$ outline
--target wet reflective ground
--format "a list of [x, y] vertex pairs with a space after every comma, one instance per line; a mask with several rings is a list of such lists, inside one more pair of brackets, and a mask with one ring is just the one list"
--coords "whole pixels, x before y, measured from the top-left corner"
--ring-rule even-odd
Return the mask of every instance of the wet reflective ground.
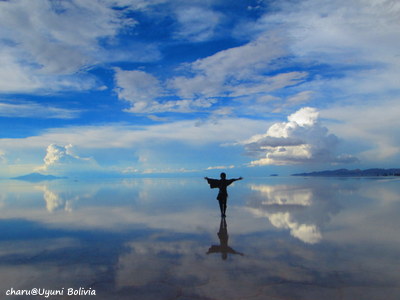
[[64, 296], [50, 296], [49, 299], [72, 299], [80, 297], [66, 296], [68, 288], [96, 290], [96, 296], [81, 296], [82, 299], [278, 299], [364, 299], [400, 299], [400, 218], [400, 180], [393, 178], [333, 179], [328, 178], [247, 178], [229, 187], [227, 218], [221, 221], [215, 189], [211, 190], [203, 178], [173, 179], [140, 179], [97, 181], [60, 180], [35, 183], [16, 181], [0, 181], [0, 299], [35, 299], [40, 297], [6, 296], [7, 291], [37, 288], [52, 290], [64, 289]]

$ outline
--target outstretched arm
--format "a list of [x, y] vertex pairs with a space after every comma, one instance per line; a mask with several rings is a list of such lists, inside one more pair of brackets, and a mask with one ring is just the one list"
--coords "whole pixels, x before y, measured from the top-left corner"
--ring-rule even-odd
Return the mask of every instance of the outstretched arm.
[[220, 183], [220, 181], [218, 180], [207, 177], [204, 177], [205, 181], [206, 179], [207, 181], [210, 186], [210, 188], [218, 188]]
[[228, 184], [226, 185], [229, 185], [234, 182], [240, 180], [244, 179], [241, 177], [238, 178], [234, 178], [227, 180]]
[[237, 254], [243, 256], [244, 256], [244, 254], [240, 252], [236, 251], [232, 248], [231, 247], [227, 247], [227, 252], [231, 254]]

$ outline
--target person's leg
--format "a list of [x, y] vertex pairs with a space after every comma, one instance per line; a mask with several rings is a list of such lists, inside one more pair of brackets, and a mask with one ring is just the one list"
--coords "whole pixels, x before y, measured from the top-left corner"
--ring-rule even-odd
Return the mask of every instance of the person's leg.
[[221, 216], [224, 216], [224, 204], [222, 200], [218, 200], [221, 214]]
[[226, 199], [223, 203], [223, 215], [225, 218], [226, 215], [227, 203]]

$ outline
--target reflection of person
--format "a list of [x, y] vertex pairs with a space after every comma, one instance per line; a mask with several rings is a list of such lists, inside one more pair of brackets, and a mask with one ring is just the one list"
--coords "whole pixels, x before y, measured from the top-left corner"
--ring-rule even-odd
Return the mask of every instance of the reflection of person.
[[242, 180], [244, 178], [240, 177], [235, 179], [226, 179], [226, 174], [221, 172], [220, 176], [221, 180], [215, 179], [213, 179], [206, 177], [205, 178], [209, 184], [211, 188], [219, 188], [219, 192], [217, 198], [219, 202], [220, 209], [221, 213], [221, 216], [224, 217], [226, 216], [227, 200], [228, 195], [227, 191], [227, 187], [233, 182], [238, 180]]
[[220, 245], [213, 245], [211, 246], [206, 254], [215, 253], [221, 253], [222, 260], [226, 260], [228, 256], [228, 254], [238, 254], [242, 256], [245, 254], [236, 251], [230, 247], [228, 245], [228, 235], [226, 219], [225, 218], [221, 218], [220, 227], [218, 234], [218, 236], [220, 241]]

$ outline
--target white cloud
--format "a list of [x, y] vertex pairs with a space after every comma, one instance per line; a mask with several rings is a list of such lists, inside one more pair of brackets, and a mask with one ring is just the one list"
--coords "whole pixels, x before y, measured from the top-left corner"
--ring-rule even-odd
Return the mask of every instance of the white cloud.
[[66, 109], [51, 106], [47, 106], [32, 102], [21, 102], [19, 101], [15, 103], [5, 102], [0, 102], [0, 116], [5, 117], [22, 117], [45, 118], [50, 118], [69, 119], [76, 118], [80, 112], [76, 110]]
[[261, 74], [273, 64], [273, 60], [285, 54], [281, 40], [277, 35], [270, 34], [260, 37], [245, 45], [221, 51], [211, 56], [196, 61], [187, 66], [192, 75], [191, 77], [185, 77], [181, 76], [173, 78], [169, 83], [172, 88], [176, 89], [179, 95], [184, 98], [226, 96], [237, 96], [250, 93], [266, 92], [293, 84], [293, 76], [297, 77], [297, 80], [301, 80], [304, 74], [297, 74], [297, 72], [282, 74], [275, 76], [265, 76]]
[[161, 89], [160, 82], [153, 76], [147, 73], [142, 71], [132, 70], [133, 71], [122, 70], [119, 68], [115, 68], [116, 73], [115, 78], [117, 86], [117, 91], [119, 98], [135, 103], [140, 102], [149, 102], [161, 95]]
[[63, 189], [58, 187], [58, 189], [47, 185], [38, 185], [34, 188], [43, 192], [43, 198], [46, 204], [46, 208], [48, 212], [54, 212], [59, 210], [63, 210], [67, 212], [72, 212], [73, 210], [74, 203], [78, 202], [85, 198], [94, 197], [90, 192], [83, 193], [79, 193], [73, 189]]
[[211, 166], [206, 169], [207, 170], [212, 170], [227, 169], [232, 169], [236, 167], [234, 165], [230, 165], [228, 166]]
[[391, 89], [398, 89], [398, 84], [395, 79], [399, 77], [399, 66], [400, 62], [398, 54], [400, 43], [398, 36], [400, 29], [400, 6], [398, 1], [388, 0], [379, 1], [373, 0], [356, 0], [351, 2], [343, 0], [331, 1], [306, 0], [297, 2], [285, 1], [274, 2], [274, 12], [269, 11], [256, 22], [240, 26], [236, 31], [248, 36], [257, 36], [266, 31], [276, 28], [280, 28], [282, 37], [287, 43], [289, 52], [293, 55], [293, 59], [300, 62], [313, 65], [330, 66], [333, 71], [342, 76], [325, 78], [314, 78], [313, 82], [319, 83], [322, 92], [332, 89], [338, 91], [342, 99], [344, 94], [369, 94], [373, 92], [385, 92]]
[[[388, 63], [398, 61], [392, 56], [400, 46], [400, 41], [392, 38], [398, 35], [400, 28], [398, 20], [400, 13], [400, 6], [397, 1], [387, 0], [382, 1], [370, 0], [359, 0], [351, 2], [344, 1], [326, 2], [322, 5], [319, 1], [312, 0], [303, 2], [291, 12], [291, 18], [286, 18], [290, 22], [300, 26], [294, 26], [290, 29], [295, 42], [292, 47], [297, 54], [312, 55], [319, 52], [326, 54], [325, 59], [331, 58], [335, 61], [349, 62], [353, 60], [362, 61], [369, 63], [378, 61]], [[347, 58], [339, 57], [344, 54], [348, 54]]]
[[147, 73], [142, 71], [132, 70], [131, 71], [123, 70], [119, 68], [115, 68], [115, 78], [117, 87], [116, 89], [119, 98], [130, 102], [134, 105], [139, 107], [149, 105], [146, 103], [150, 103], [154, 101], [154, 99], [161, 95], [162, 90], [159, 81], [153, 76]]
[[395, 39], [400, 29], [398, 20], [400, 13], [400, 4], [394, 0], [355, 0], [351, 2], [340, 0], [325, 2], [314, 0], [306, 0], [300, 2], [280, 1], [273, 4], [275, 6], [273, 12], [269, 11], [255, 23], [248, 23], [244, 26], [239, 27], [242, 33], [253, 36], [275, 27], [279, 27], [291, 41], [291, 51], [298, 56], [322, 60], [327, 63], [350, 63], [355, 60], [368, 62], [373, 61], [386, 61], [396, 59], [389, 54], [393, 54], [393, 50], [398, 49], [400, 45], [400, 41]]
[[2, 164], [7, 163], [7, 160], [5, 152], [4, 153], [1, 149], [0, 151], [0, 163]]
[[400, 102], [398, 98], [391, 100], [380, 99], [369, 102], [354, 103], [351, 105], [337, 105], [327, 109], [321, 110], [321, 116], [335, 121], [330, 124], [330, 128], [337, 134], [356, 144], [360, 145], [359, 151], [361, 151], [359, 155], [364, 161], [374, 162], [379, 161], [383, 162], [389, 161], [399, 155], [400, 143], [400, 137], [398, 128], [400, 128], [400, 121], [399, 117], [400, 111]]
[[268, 219], [273, 226], [279, 229], [289, 229], [292, 236], [306, 243], [313, 244], [318, 243], [322, 238], [321, 233], [315, 224], [302, 224], [297, 222], [292, 219], [292, 215], [288, 212], [284, 212], [270, 213], [261, 209], [251, 208], [246, 209], [256, 216], [269, 218]]
[[80, 157], [74, 153], [73, 145], [60, 146], [55, 144], [50, 144], [46, 150], [46, 154], [44, 158], [44, 165], [36, 169], [38, 171], [50, 173], [60, 174], [64, 174], [82, 172], [97, 169], [98, 167], [94, 160], [90, 158], [84, 158]]
[[[263, 130], [269, 123], [263, 120], [254, 120], [242, 118], [222, 118], [214, 122], [207, 121], [201, 122], [194, 120], [178, 121], [147, 126], [127, 125], [118, 124], [98, 126], [75, 126], [47, 130], [40, 135], [23, 138], [0, 139], [1, 146], [4, 152], [13, 154], [12, 161], [19, 159], [37, 166], [41, 163], [39, 159], [43, 154], [43, 150], [51, 144], [57, 145], [50, 148], [47, 165], [51, 166], [51, 170], [70, 171], [74, 168], [78, 171], [83, 169], [96, 170], [96, 164], [93, 160], [105, 168], [111, 164], [115, 166], [114, 171], [118, 168], [124, 169], [130, 166], [134, 169], [160, 171], [167, 169], [178, 170], [183, 167], [187, 169], [205, 169], [211, 164], [217, 165], [221, 164], [228, 165], [234, 162], [228, 158], [237, 153], [238, 159], [245, 160], [240, 154], [241, 150], [239, 147], [223, 147], [224, 154], [222, 160], [215, 157], [215, 151], [220, 151], [223, 144], [233, 144]], [[79, 151], [79, 155], [74, 154], [71, 148], [63, 145], [73, 144]], [[17, 170], [17, 165], [13, 165], [13, 170]], [[148, 161], [143, 161], [144, 154]], [[82, 158], [93, 157], [92, 160]], [[46, 164], [40, 168], [46, 169]], [[60, 164], [56, 163], [59, 157]]]
[[219, 24], [221, 18], [220, 14], [214, 11], [201, 7], [181, 7], [175, 12], [180, 26], [179, 30], [176, 33], [176, 37], [186, 39], [191, 41], [198, 42], [204, 41], [210, 39], [214, 34], [215, 27]]
[[309, 101], [312, 97], [314, 93], [315, 92], [311, 91], [307, 90], [309, 91], [303, 91], [296, 94], [288, 98], [286, 102], [286, 105], [295, 105], [304, 103]]
[[277, 186], [261, 185], [251, 184], [250, 187], [251, 190], [257, 191], [263, 195], [262, 205], [274, 205], [285, 206], [286, 205], [304, 206], [304, 207], [311, 206], [313, 194], [311, 189], [307, 188], [303, 188], [283, 186]]
[[312, 244], [318, 243], [322, 238], [321, 234], [316, 225], [312, 224], [300, 224], [292, 220], [289, 211], [284, 213], [276, 213], [268, 215], [268, 217], [272, 225], [278, 228], [289, 229], [292, 236], [296, 237], [304, 242]]
[[231, 86], [230, 88], [231, 92], [230, 96], [234, 96], [238, 97], [243, 96], [254, 95], [259, 96], [257, 95], [265, 96], [265, 93], [268, 93], [298, 84], [304, 81], [309, 73], [305, 72], [289, 72], [271, 76], [253, 76], [248, 78], [249, 83], [241, 83], [236, 86]]
[[255, 135], [243, 143], [249, 154], [256, 155], [262, 158], [251, 162], [252, 165], [284, 165], [309, 162], [342, 163], [351, 162], [355, 162], [356, 158], [349, 156], [337, 156], [334, 152], [339, 140], [334, 134], [329, 134], [328, 129], [322, 126], [318, 120], [318, 113], [315, 108], [306, 107], [299, 110], [288, 117], [288, 122], [276, 123], [269, 127], [265, 134]]
[[88, 3], [84, 1], [50, 1], [42, 0], [34, 1], [21, 0], [17, 1], [0, 1], [0, 58], [0, 80], [0, 91], [9, 92], [26, 92], [40, 89], [53, 90], [69, 88], [78, 89], [84, 89], [93, 87], [95, 83], [90, 77], [86, 78], [84, 83], [79, 83], [84, 79], [80, 75], [77, 79], [68, 76], [102, 60], [98, 55], [101, 51], [99, 40], [115, 36], [122, 27], [134, 25], [134, 21], [123, 16], [126, 9], [118, 10], [112, 8], [119, 3], [112, 1], [92, 1]]
[[[24, 66], [18, 63], [18, 58], [13, 56], [18, 55], [13, 53], [14, 49], [10, 49], [12, 48], [5, 46], [0, 49], [0, 91], [5, 92], [11, 92], [15, 91], [24, 92], [33, 90], [37, 89], [41, 87], [40, 79], [31, 74], [31, 70], [29, 66]], [[15, 50], [17, 53], [19, 52]], [[20, 55], [22, 56], [22, 52]]]
[[191, 100], [185, 99], [187, 100], [171, 100], [162, 102], [156, 101], [144, 101], [134, 102], [132, 107], [125, 110], [126, 112], [139, 113], [150, 113], [173, 112], [185, 113], [203, 111], [211, 107], [217, 100], [211, 99], [201, 99]]
[[313, 185], [309, 186], [305, 185], [278, 185], [250, 184], [250, 189], [258, 192], [260, 197], [256, 196], [248, 202], [246, 209], [256, 216], [267, 218], [273, 226], [279, 229], [285, 229], [289, 230], [292, 236], [306, 243], [314, 244], [319, 242], [323, 238], [319, 228], [330, 218], [320, 217], [329, 214], [325, 205], [326, 199], [320, 200], [318, 195], [320, 187], [317, 188]]
[[98, 126], [71, 127], [63, 129], [52, 129], [40, 136], [25, 138], [27, 139], [3, 139], [3, 145], [29, 147], [42, 147], [44, 143], [50, 144], [52, 143], [61, 144], [70, 143], [78, 147], [89, 148], [127, 148], [151, 141], [156, 142], [164, 142], [166, 141], [179, 142], [196, 145], [206, 145], [210, 143], [221, 143], [233, 142], [245, 139], [248, 135], [258, 131], [269, 123], [268, 122], [241, 118], [225, 118], [220, 120], [216, 123], [212, 122], [204, 122], [200, 124], [195, 120], [183, 121], [178, 121], [165, 124], [159, 124], [148, 126], [128, 126], [120, 125]]
[[[346, 1], [342, 0], [321, 2], [317, 0], [306, 0], [294, 3], [285, 1], [275, 2], [275, 11], [267, 13], [255, 23], [240, 28], [249, 36], [257, 36], [268, 30], [278, 27], [281, 29], [282, 35], [294, 60], [309, 66], [319, 65], [318, 76], [303, 84], [303, 88], [316, 94], [320, 100], [326, 99], [321, 113], [322, 117], [336, 120], [329, 124], [330, 131], [347, 140], [347, 147], [353, 151], [358, 151], [357, 155], [362, 161], [388, 163], [399, 157], [398, 120], [399, 109], [397, 96], [393, 97], [399, 88], [398, 82], [400, 65], [399, 55], [400, 41], [398, 34], [400, 30], [400, 5], [398, 1], [386, 0], [381, 1], [365, 0]], [[295, 105], [301, 96], [287, 99], [286, 106]], [[304, 148], [302, 152], [305, 158], [311, 149]], [[312, 69], [308, 72], [313, 73]]]
[[132, 106], [124, 111], [135, 113], [148, 113], [171, 112], [179, 112], [184, 113], [207, 109], [211, 107], [217, 100], [211, 99], [201, 99], [191, 100], [187, 99], [162, 101], [161, 98], [165, 93], [161, 83], [157, 78], [143, 71], [133, 70], [122, 70], [118, 68], [115, 68], [116, 74], [115, 73], [116, 89], [119, 99], [129, 102]]
[[64, 206], [64, 201], [57, 194], [50, 190], [49, 190], [47, 186], [38, 186], [35, 188], [44, 192], [43, 196], [46, 203], [46, 208], [48, 212], [53, 212], [58, 209]]

